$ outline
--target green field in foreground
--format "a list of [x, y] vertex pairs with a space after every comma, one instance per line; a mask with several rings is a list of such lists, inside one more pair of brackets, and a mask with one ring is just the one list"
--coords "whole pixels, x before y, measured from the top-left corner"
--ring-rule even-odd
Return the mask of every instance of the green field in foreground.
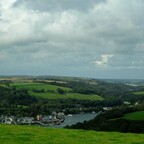
[[140, 112], [136, 112], [125, 114], [123, 118], [131, 120], [139, 120], [144, 121], [144, 111], [138, 111]]
[[0, 143], [3, 144], [144, 144], [144, 134], [131, 134], [127, 133], [107, 132], [99, 132], [91, 131], [77, 130], [59, 129], [49, 128], [45, 128], [29, 126], [24, 126], [6, 125], [0, 125]]
[[[18, 89], [27, 89], [32, 96], [39, 97], [46, 99], [65, 99], [69, 98], [73, 99], [88, 100], [102, 100], [104, 99], [100, 96], [96, 95], [88, 95], [76, 93], [71, 93], [67, 91], [70, 91], [71, 89], [66, 87], [62, 87], [54, 85], [39, 83], [14, 83], [12, 84], [11, 85], [11, 86], [16, 87]], [[58, 88], [64, 89], [63, 90], [68, 92], [69, 93], [63, 94], [58, 94], [57, 91]], [[43, 90], [42, 89], [46, 92], [34, 92], [33, 89], [39, 90]], [[49, 92], [50, 89], [50, 91], [52, 90], [53, 92]]]

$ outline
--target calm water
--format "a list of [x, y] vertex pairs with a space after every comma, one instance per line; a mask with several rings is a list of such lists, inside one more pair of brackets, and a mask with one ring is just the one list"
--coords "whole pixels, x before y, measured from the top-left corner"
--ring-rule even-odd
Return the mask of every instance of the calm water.
[[98, 113], [93, 113], [95, 114], [91, 113], [87, 113], [83, 114], [76, 114], [71, 117], [65, 116], [65, 120], [64, 123], [60, 124], [62, 125], [50, 126], [53, 127], [65, 127], [67, 125], [71, 125], [75, 124], [79, 122], [85, 122], [83, 121], [87, 120], [85, 121], [90, 120], [92, 119], [98, 115]]

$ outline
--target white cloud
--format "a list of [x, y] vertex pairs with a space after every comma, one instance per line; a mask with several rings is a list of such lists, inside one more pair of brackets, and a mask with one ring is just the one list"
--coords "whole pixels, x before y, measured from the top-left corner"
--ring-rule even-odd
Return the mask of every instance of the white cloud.
[[96, 64], [97, 66], [104, 67], [108, 66], [110, 58], [114, 57], [113, 56], [113, 55], [104, 54], [106, 55], [101, 55], [101, 59], [99, 60], [97, 60], [93, 63]]
[[1, 0], [0, 3], [0, 11], [4, 11], [9, 10], [12, 6], [13, 8], [14, 3], [18, 0]]

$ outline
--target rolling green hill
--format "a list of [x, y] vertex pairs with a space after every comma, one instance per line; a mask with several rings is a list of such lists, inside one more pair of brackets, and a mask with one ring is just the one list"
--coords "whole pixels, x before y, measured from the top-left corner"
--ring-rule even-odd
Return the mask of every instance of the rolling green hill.
[[135, 95], [144, 95], [144, 91], [137, 91], [139, 92], [134, 92]]
[[[85, 94], [73, 93], [69, 92], [72, 90], [70, 88], [59, 86], [49, 84], [39, 83], [26, 83], [22, 82], [24, 83], [15, 83], [11, 84], [11, 86], [16, 87], [18, 89], [27, 89], [32, 96], [40, 97], [46, 99], [67, 99], [67, 98], [83, 100], [102, 100], [104, 99], [100, 96], [93, 94]], [[61, 94], [57, 93], [57, 89], [59, 88], [65, 91], [66, 92], [65, 94]], [[42, 92], [39, 92], [40, 91]]]
[[5, 125], [0, 125], [0, 143], [5, 144], [143, 144], [144, 142], [144, 134], [133, 134], [127, 133], [128, 134], [112, 132], [97, 132], [93, 131], [75, 130], [59, 129], [49, 128], [45, 128], [29, 126], [25, 126]]
[[138, 111], [140, 112], [136, 112], [125, 114], [123, 118], [126, 119], [131, 120], [144, 121], [144, 111]]
[[46, 91], [50, 90], [54, 90], [52, 91], [56, 92], [57, 88], [60, 88], [66, 91], [72, 90], [70, 88], [62, 87], [48, 84], [40, 83], [26, 83], [22, 82], [24, 83], [14, 83], [10, 85], [19, 89], [26, 89], [30, 90], [30, 91], [34, 89], [41, 90], [42, 89]]
[[72, 93], [63, 94], [53, 93], [31, 93], [32, 96], [41, 97], [41, 98], [50, 99], [65, 99], [69, 98], [73, 99], [86, 100], [103, 100], [103, 98], [97, 95], [93, 95], [95, 94], [91, 95], [90, 94], [88, 95], [84, 94]]

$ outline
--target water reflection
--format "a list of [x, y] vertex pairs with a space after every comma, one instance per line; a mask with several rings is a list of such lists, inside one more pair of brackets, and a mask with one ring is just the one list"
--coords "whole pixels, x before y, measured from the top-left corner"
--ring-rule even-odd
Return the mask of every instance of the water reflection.
[[79, 122], [82, 122], [87, 121], [92, 119], [98, 115], [98, 113], [87, 113], [83, 114], [77, 114], [70, 116], [65, 116], [65, 121], [60, 125], [54, 125], [49, 127], [61, 128], [66, 126], [69, 125], [69, 126], [75, 124]]

